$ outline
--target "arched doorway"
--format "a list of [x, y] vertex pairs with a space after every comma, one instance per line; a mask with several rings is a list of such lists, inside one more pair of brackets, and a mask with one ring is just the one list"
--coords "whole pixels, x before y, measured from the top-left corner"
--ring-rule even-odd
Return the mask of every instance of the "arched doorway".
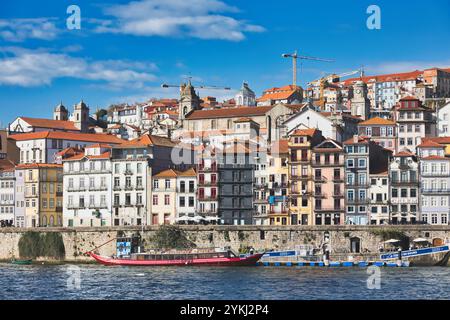
[[432, 241], [432, 245], [435, 246], [440, 246], [444, 245], [444, 240], [440, 238], [434, 238]]

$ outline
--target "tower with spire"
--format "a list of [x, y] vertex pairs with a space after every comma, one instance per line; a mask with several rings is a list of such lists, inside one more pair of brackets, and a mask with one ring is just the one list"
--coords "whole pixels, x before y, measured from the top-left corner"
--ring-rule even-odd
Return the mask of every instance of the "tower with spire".
[[62, 103], [62, 100], [59, 104], [55, 107], [53, 115], [53, 119], [56, 120], [67, 121], [68, 119], [68, 111]]
[[187, 84], [183, 83], [180, 87], [180, 91], [179, 114], [179, 119], [184, 120], [186, 115], [192, 111], [200, 109], [200, 99], [191, 83], [190, 79]]
[[82, 99], [79, 103], [74, 106], [73, 118], [73, 122], [76, 127], [83, 133], [88, 132], [89, 128], [89, 109]]

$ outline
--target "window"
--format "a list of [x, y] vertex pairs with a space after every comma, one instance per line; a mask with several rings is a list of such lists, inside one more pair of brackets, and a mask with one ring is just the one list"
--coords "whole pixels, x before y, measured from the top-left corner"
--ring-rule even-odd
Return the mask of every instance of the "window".
[[179, 200], [179, 206], [181, 207], [185, 207], [185, 197], [180, 197]]
[[164, 203], [166, 205], [170, 205], [170, 195], [165, 195], [164, 200], [165, 198]]
[[158, 195], [153, 195], [153, 197], [152, 201], [153, 205], [158, 205]]

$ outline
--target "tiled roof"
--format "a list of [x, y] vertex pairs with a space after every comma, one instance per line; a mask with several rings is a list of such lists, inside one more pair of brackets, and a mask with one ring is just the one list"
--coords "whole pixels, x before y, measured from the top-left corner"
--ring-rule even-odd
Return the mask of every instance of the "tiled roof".
[[86, 149], [91, 148], [111, 148], [111, 145], [107, 144], [105, 144], [97, 143], [92, 145], [86, 146]]
[[370, 140], [368, 137], [364, 136], [358, 136], [358, 142], [354, 142], [354, 138], [353, 137], [343, 142], [343, 144], [347, 145], [358, 144], [368, 144]]
[[60, 156], [64, 158], [67, 157], [71, 157], [77, 154], [82, 154], [83, 152], [82, 150], [74, 147], [70, 147], [65, 149], [55, 154], [57, 155], [55, 156]]
[[270, 100], [282, 100], [287, 99], [297, 92], [299, 92], [300, 87], [291, 85], [290, 85], [278, 88], [276, 87], [268, 89], [263, 92], [263, 96], [257, 99], [258, 102]]
[[114, 147], [117, 148], [142, 148], [152, 146], [157, 146], [174, 147], [175, 143], [170, 140], [169, 138], [163, 137], [147, 134], [146, 134], [130, 141], [123, 141], [123, 143], [117, 146]]
[[421, 100], [413, 96], [407, 96], [405, 97], [400, 99], [399, 101], [418, 101]]
[[54, 131], [43, 131], [41, 132], [26, 133], [18, 134], [11, 135], [8, 137], [16, 141], [21, 141], [43, 139], [55, 139], [75, 141], [98, 143], [102, 143], [119, 144], [125, 141], [112, 135], [102, 134], [73, 133], [68, 132]]
[[238, 117], [260, 116], [264, 115], [271, 110], [275, 106], [260, 106], [258, 107], [243, 107], [227, 108], [208, 110], [195, 110], [186, 116], [186, 119], [190, 120], [201, 119], [227, 118]]
[[15, 167], [15, 165], [12, 161], [5, 159], [0, 159], [0, 171], [13, 171]]
[[29, 164], [18, 164], [16, 167], [16, 169], [29, 169], [48, 168], [58, 168], [62, 169], [64, 165], [60, 164], [56, 164], [38, 163], [31, 163]]
[[449, 158], [443, 156], [432, 155], [422, 158], [422, 160], [446, 160], [450, 161], [450, 158]]
[[413, 80], [419, 77], [423, 72], [418, 70], [415, 71], [402, 73], [397, 73], [380, 75], [370, 76], [366, 76], [362, 78], [356, 77], [358, 78], [352, 78], [341, 82], [341, 84], [348, 85], [353, 83], [353, 82], [361, 80], [366, 83], [373, 79], [377, 82], [398, 81]]
[[446, 147], [438, 143], [428, 139], [424, 139], [421, 143], [421, 144], [416, 147], [423, 148], [442, 148]]
[[319, 130], [314, 128], [310, 128], [312, 129], [298, 129], [294, 131], [291, 135], [292, 136], [314, 136], [317, 132], [318, 134]]
[[72, 121], [54, 120], [50, 119], [34, 118], [24, 117], [20, 117], [21, 119], [29, 124], [34, 127], [64, 130], [79, 131], [79, 130], [74, 124]]
[[270, 149], [270, 153], [273, 154], [285, 154], [289, 153], [288, 140], [286, 139], [279, 139], [281, 140], [274, 141], [271, 146]]
[[178, 176], [179, 172], [176, 171], [172, 169], [167, 169], [153, 176], [153, 178], [174, 178]]
[[181, 172], [179, 172], [178, 176], [185, 177], [196, 177], [196, 172], [194, 168], [190, 168], [185, 171]]
[[359, 126], [372, 125], [395, 125], [395, 122], [391, 120], [386, 119], [379, 117], [376, 117], [369, 119], [358, 124]]
[[394, 157], [409, 157], [414, 156], [416, 155], [408, 151], [404, 150], [399, 152], [395, 154], [394, 153]]
[[85, 158], [94, 160], [97, 159], [110, 159], [111, 155], [111, 152], [109, 151], [99, 155], [92, 155], [86, 156], [84, 153], [75, 155], [71, 157], [69, 157], [63, 160], [64, 161], [75, 161], [80, 160]]

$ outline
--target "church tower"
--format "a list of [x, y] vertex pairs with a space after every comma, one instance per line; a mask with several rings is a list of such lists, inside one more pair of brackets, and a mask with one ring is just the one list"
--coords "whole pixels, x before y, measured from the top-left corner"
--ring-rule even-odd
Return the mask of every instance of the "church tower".
[[180, 120], [184, 120], [186, 115], [190, 112], [194, 110], [199, 110], [200, 108], [200, 100], [193, 87], [190, 80], [189, 80], [188, 84], [182, 84], [180, 88], [180, 92], [179, 113], [179, 118]]
[[58, 120], [67, 121], [68, 119], [68, 111], [62, 103], [62, 102], [58, 105], [57, 105], [55, 109], [53, 114], [53, 118], [54, 120]]
[[86, 104], [82, 101], [81, 102], [75, 105], [74, 107], [73, 120], [74, 124], [80, 131], [84, 133], [88, 132], [89, 126], [89, 109]]
[[351, 114], [355, 116], [359, 116], [365, 120], [369, 118], [370, 112], [370, 102], [367, 96], [368, 93], [367, 86], [363, 81], [356, 81], [353, 86], [353, 97], [351, 100]]

